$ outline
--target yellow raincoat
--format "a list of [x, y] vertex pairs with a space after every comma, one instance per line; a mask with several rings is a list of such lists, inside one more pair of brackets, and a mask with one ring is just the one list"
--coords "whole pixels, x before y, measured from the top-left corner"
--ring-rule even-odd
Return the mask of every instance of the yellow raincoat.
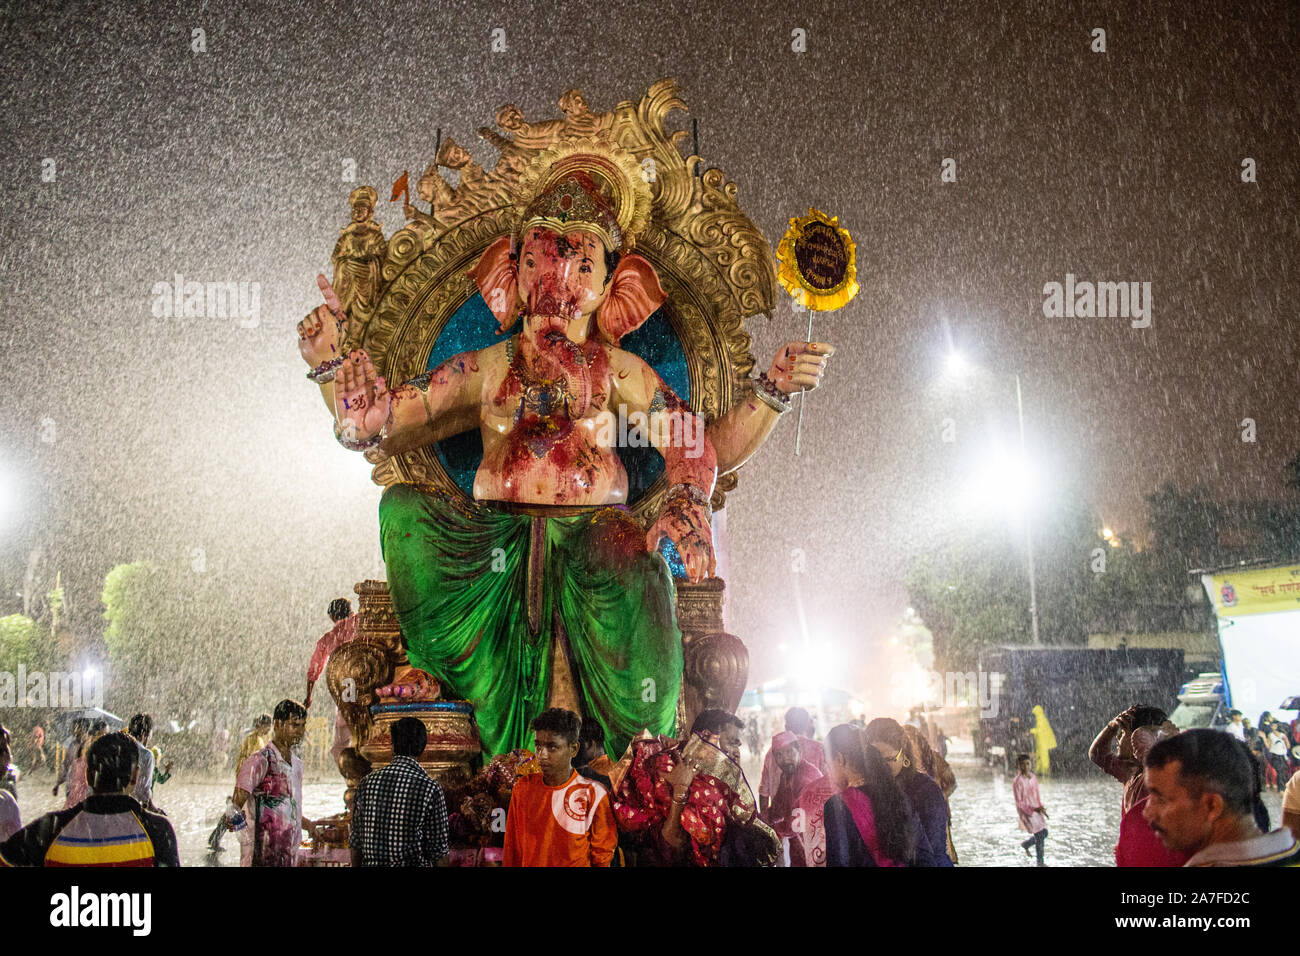
[[1049, 752], [1057, 747], [1057, 741], [1042, 705], [1035, 705], [1032, 710], [1035, 720], [1035, 726], [1029, 730], [1035, 740], [1035, 773], [1039, 775], [1050, 775], [1050, 757]]

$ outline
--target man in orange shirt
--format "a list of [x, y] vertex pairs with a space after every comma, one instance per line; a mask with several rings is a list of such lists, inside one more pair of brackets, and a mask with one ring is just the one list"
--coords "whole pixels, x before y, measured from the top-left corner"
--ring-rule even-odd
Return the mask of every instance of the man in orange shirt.
[[581, 719], [571, 711], [552, 707], [533, 720], [536, 762], [542, 773], [519, 777], [513, 790], [508, 810], [503, 859], [503, 866], [574, 867], [608, 867], [616, 849], [618, 836], [610, 795], [602, 783], [580, 776], [571, 765], [578, 753]]

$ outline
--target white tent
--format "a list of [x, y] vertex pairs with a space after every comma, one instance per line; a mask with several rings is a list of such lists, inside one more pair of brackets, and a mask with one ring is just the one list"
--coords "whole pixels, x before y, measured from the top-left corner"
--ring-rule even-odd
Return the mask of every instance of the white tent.
[[1231, 705], [1253, 721], [1264, 711], [1270, 711], [1278, 719], [1293, 720], [1298, 712], [1280, 710], [1284, 699], [1300, 694], [1300, 565], [1285, 566], [1203, 574], [1202, 581], [1216, 610], [1219, 639]]

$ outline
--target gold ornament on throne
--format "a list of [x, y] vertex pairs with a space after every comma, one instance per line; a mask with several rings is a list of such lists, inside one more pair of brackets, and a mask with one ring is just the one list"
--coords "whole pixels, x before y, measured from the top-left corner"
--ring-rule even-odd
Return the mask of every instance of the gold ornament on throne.
[[[438, 220], [456, 220], [444, 228], [419, 228], [426, 223], [411, 224], [390, 236], [382, 274], [383, 292], [362, 340], [347, 345], [364, 347], [387, 382], [400, 384], [426, 371], [428, 357], [449, 320], [478, 290], [467, 274], [494, 240], [517, 232], [540, 183], [556, 179], [548, 164], [556, 161], [605, 181], [619, 216], [619, 229], [634, 238], [636, 252], [652, 264], [668, 297], [662, 310], [685, 355], [691, 408], [708, 422], [720, 416], [746, 394], [754, 360], [744, 319], [774, 310], [777, 282], [771, 246], [736, 202], [737, 187], [715, 168], [696, 175], [699, 156], [682, 157], [678, 145], [689, 133], [666, 127], [668, 113], [686, 108], [672, 79], [655, 83], [640, 101], [624, 101], [605, 113], [588, 113], [585, 101], [575, 116], [590, 116], [599, 135], [588, 141], [576, 137], [576, 126], [568, 120], [525, 123], [513, 111], [503, 118], [527, 126], [532, 160], [515, 184], [488, 174], [455, 205], [480, 203], [486, 208], [460, 218], [439, 209]], [[432, 447], [421, 447], [390, 458], [368, 451], [376, 484], [410, 483], [436, 486], [456, 498], [468, 498], [449, 476]], [[644, 527], [657, 512], [668, 484], [661, 475], [630, 507]], [[734, 475], [719, 476], [712, 507], [719, 509], [736, 483]], [[638, 194], [643, 186], [649, 193], [649, 208]]]

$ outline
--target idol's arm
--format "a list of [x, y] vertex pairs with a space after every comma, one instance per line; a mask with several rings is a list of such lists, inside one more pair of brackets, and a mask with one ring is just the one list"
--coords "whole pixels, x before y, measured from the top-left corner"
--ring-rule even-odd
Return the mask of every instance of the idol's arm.
[[669, 489], [657, 520], [647, 535], [647, 550], [657, 550], [661, 537], [670, 537], [681, 556], [691, 581], [696, 582], [715, 573], [716, 565], [712, 542], [710, 500], [717, 474], [717, 455], [707, 435], [702, 417], [691, 411], [646, 363], [628, 353], [622, 353], [627, 374], [622, 378], [615, 376], [614, 398], [626, 409], [629, 417], [639, 413], [647, 416], [651, 442], [663, 456]]
[[760, 448], [775, 427], [782, 413], [762, 401], [755, 393], [751, 392], [735, 404], [725, 414], [708, 425], [706, 433], [716, 452], [719, 475], [725, 475], [745, 464]]
[[333, 416], [335, 412], [334, 379], [343, 361], [341, 345], [346, 318], [339, 299], [324, 275], [318, 275], [317, 282], [325, 301], [305, 317], [297, 326], [300, 353], [310, 369], [307, 378], [319, 387], [321, 396]]
[[434, 369], [390, 391], [383, 377], [377, 374], [371, 360], [364, 350], [353, 350], [339, 368], [336, 378], [336, 436], [349, 449], [363, 450], [377, 446], [386, 455], [392, 455], [457, 433], [477, 424], [478, 396], [482, 379], [477, 353], [465, 352], [452, 357]]
[[751, 391], [708, 427], [708, 435], [717, 452], [719, 475], [726, 474], [740, 467], [761, 447], [772, 431], [780, 417], [790, 407], [790, 394], [802, 390], [813, 390], [819, 385], [828, 359], [834, 352], [834, 347], [823, 343], [789, 342], [779, 351], [765, 375], [751, 382]]
[[385, 455], [392, 456], [414, 448], [433, 443], [478, 427], [480, 411], [478, 399], [482, 381], [478, 352], [465, 352], [453, 356], [432, 370], [410, 381], [394, 392], [393, 423], [386, 428], [380, 449]]

